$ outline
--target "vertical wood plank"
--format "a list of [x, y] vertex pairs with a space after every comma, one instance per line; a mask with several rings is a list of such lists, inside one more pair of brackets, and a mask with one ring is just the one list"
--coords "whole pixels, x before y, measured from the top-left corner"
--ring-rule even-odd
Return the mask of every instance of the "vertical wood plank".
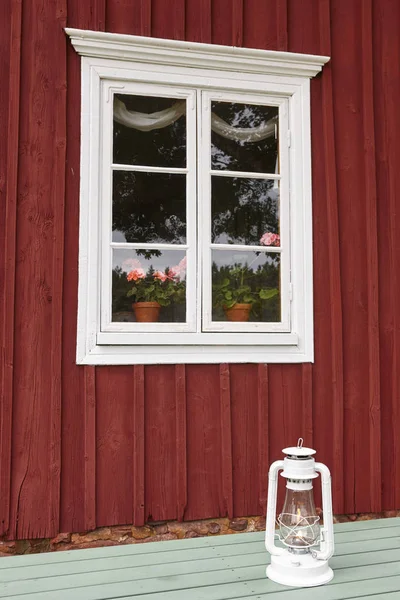
[[221, 445], [221, 405], [218, 397], [220, 384], [219, 365], [186, 365], [187, 435], [188, 500], [185, 515], [185, 521], [215, 517], [220, 515], [222, 491], [221, 474], [222, 470]]
[[[65, 245], [63, 276], [64, 282], [63, 297], [62, 376], [62, 458], [61, 485], [61, 531], [79, 531], [88, 530], [96, 526], [96, 494], [95, 483], [96, 472], [95, 409], [92, 405], [95, 400], [95, 385], [96, 371], [94, 367], [86, 366], [77, 366], [75, 361], [76, 347], [79, 221], [80, 138], [80, 58], [67, 40], [67, 128], [68, 132], [65, 171], [65, 208], [64, 231]], [[68, 10], [67, 21], [69, 27], [93, 30], [104, 30], [105, 18], [105, 0], [89, 0], [85, 3], [78, 0], [68, 0]]]
[[144, 431], [145, 447], [144, 451], [145, 463], [145, 521], [162, 521], [176, 519], [177, 493], [177, 431], [176, 374], [174, 365], [147, 365], [144, 370], [144, 387], [145, 391], [144, 410]]
[[222, 484], [223, 506], [222, 513], [231, 518], [233, 517], [233, 493], [232, 470], [232, 441], [231, 405], [230, 382], [230, 374], [229, 365], [225, 364], [221, 364], [219, 369], [220, 383], [220, 400], [221, 408], [220, 412], [221, 426], [221, 454], [222, 458], [221, 463], [222, 472], [221, 476], [222, 480]]
[[362, 81], [363, 103], [364, 147], [365, 181], [366, 239], [368, 290], [368, 348], [369, 366], [368, 370], [369, 390], [369, 433], [370, 477], [370, 508], [372, 512], [379, 512], [381, 508], [381, 454], [380, 379], [379, 333], [378, 264], [377, 217], [377, 196], [375, 154], [375, 117], [373, 97], [373, 69], [372, 0], [365, 0], [362, 4]]
[[268, 365], [264, 364], [257, 365], [258, 377], [258, 393], [257, 397], [258, 405], [258, 465], [259, 487], [259, 503], [262, 514], [266, 515], [266, 508], [268, 488], [269, 452], [269, 423], [268, 406], [269, 402], [268, 383]]
[[[65, 118], [66, 62], [66, 40], [63, 30], [66, 14], [66, 0], [49, 4], [36, 0], [25, 5], [22, 24], [21, 67], [21, 99], [24, 103], [24, 110], [20, 112], [20, 147], [18, 171], [18, 195], [17, 215], [18, 231], [16, 249], [17, 262], [15, 296], [17, 303], [15, 314], [15, 329], [18, 334], [18, 343], [14, 348], [14, 393], [15, 407], [20, 417], [13, 427], [13, 456], [15, 475], [12, 485], [12, 528], [20, 538], [53, 536], [59, 528], [61, 381], [61, 355], [60, 351], [63, 244], [64, 176], [66, 132]], [[52, 47], [51, 57], [47, 50]]]
[[138, 0], [140, 5], [140, 11], [141, 13], [140, 17], [141, 23], [141, 35], [146, 36], [151, 36], [151, 0]]
[[244, 0], [233, 0], [232, 17], [232, 39], [231, 44], [234, 46], [241, 47], [243, 44], [243, 28], [244, 8], [243, 4]]
[[178, 521], [183, 521], [187, 502], [187, 435], [186, 382], [186, 370], [185, 365], [175, 365], [175, 388], [176, 410], [176, 491], [177, 503], [176, 512]]
[[288, 11], [287, 0], [276, 0], [276, 15], [277, 45], [276, 50], [281, 51], [286, 51], [288, 48]]
[[[333, 448], [334, 472], [333, 487], [335, 502], [335, 511], [338, 515], [344, 512], [344, 415], [343, 348], [340, 259], [339, 240], [339, 220], [337, 202], [336, 162], [335, 151], [336, 146], [334, 124], [333, 97], [332, 67], [330, 63], [325, 66], [322, 82], [322, 115], [326, 186], [325, 191], [327, 223], [326, 228], [326, 236], [328, 252], [328, 260], [330, 276], [329, 281], [329, 311], [331, 330], [330, 334], [331, 372], [330, 380], [332, 397], [333, 431]], [[330, 0], [322, 0], [319, 4], [319, 16], [320, 50], [321, 54], [331, 55], [331, 23]]]
[[189, 41], [206, 43], [210, 43], [212, 38], [212, 23], [211, 19], [212, 9], [212, 5], [211, 0], [186, 0], [186, 39]]
[[277, 50], [278, 46], [277, 37], [278, 33], [281, 29], [277, 24], [277, 4], [275, 0], [271, 2], [266, 1], [262, 2], [258, 0], [246, 0], [244, 3], [243, 20], [243, 43], [244, 47], [265, 49], [272, 50]]
[[313, 402], [312, 379], [313, 369], [311, 363], [307, 363], [302, 366], [302, 436], [304, 440], [304, 445], [313, 448]]
[[229, 366], [230, 376], [231, 420], [232, 425], [231, 429], [233, 477], [233, 508], [235, 516], [259, 514], [259, 507], [258, 480], [259, 472], [259, 455], [258, 420], [259, 416], [258, 407], [259, 384], [258, 377], [258, 366], [254, 364], [233, 364]]
[[400, 21], [400, 6], [397, 2], [373, 3], [373, 49], [375, 129], [377, 186], [378, 193], [379, 297], [380, 381], [382, 421], [382, 510], [390, 510], [400, 505], [400, 445], [397, 440], [400, 422], [400, 354], [399, 350], [400, 328], [398, 301], [400, 294], [400, 247], [399, 214], [400, 182], [397, 165], [400, 165], [400, 138], [392, 133], [400, 130], [400, 113], [398, 109], [398, 98], [400, 94], [400, 61], [393, 61], [393, 55], [398, 53], [399, 46], [398, 25]]
[[95, 367], [87, 366], [84, 370], [84, 427], [85, 431], [84, 448], [84, 518], [85, 526], [88, 530], [95, 529], [96, 525], [96, 398], [95, 375]]
[[144, 366], [134, 366], [134, 396], [133, 400], [134, 404], [133, 415], [133, 455], [132, 459], [133, 467], [133, 523], [137, 526], [143, 525], [145, 521], [145, 461], [144, 450], [145, 446], [144, 433], [144, 401], [145, 397], [144, 380]]
[[[62, 371], [62, 326], [63, 292], [64, 238], [65, 200], [65, 173], [67, 125], [66, 120], [67, 59], [66, 54], [66, 38], [58, 45], [56, 61], [59, 65], [54, 82], [55, 90], [54, 98], [57, 108], [54, 119], [54, 145], [53, 162], [54, 174], [50, 193], [53, 199], [54, 225], [53, 230], [54, 240], [52, 264], [52, 294], [51, 298], [52, 306], [51, 331], [51, 371], [52, 375], [50, 391], [51, 397], [51, 419], [49, 469], [51, 483], [49, 493], [49, 527], [52, 532], [58, 533], [60, 524], [61, 449]], [[59, 30], [66, 28], [67, 8], [67, 0], [57, 0], [55, 7], [55, 27]]]
[[[19, 123], [20, 101], [21, 36], [22, 12], [22, 0], [13, 0], [10, 4], [9, 20], [4, 13], [0, 25], [1, 29], [9, 27], [10, 34], [6, 31], [1, 31], [2, 49], [2, 56], [8, 57], [9, 63], [8, 98], [3, 98], [7, 105], [7, 112], [3, 113], [7, 120], [7, 133], [4, 157], [5, 170], [0, 175], [5, 186], [4, 243], [3, 291], [2, 306], [2, 333], [0, 359], [2, 364], [0, 374], [1, 391], [0, 412], [0, 536], [9, 530], [11, 479], [12, 410], [13, 400], [14, 353], [15, 334], [14, 327], [15, 293], [17, 205]], [[10, 532], [11, 537], [15, 534], [15, 530]], [[7, 49], [3, 44], [7, 44]]]
[[152, 0], [152, 35], [155, 37], [182, 40], [185, 38], [185, 17], [186, 11], [185, 0], [171, 0], [167, 3], [163, 0]]

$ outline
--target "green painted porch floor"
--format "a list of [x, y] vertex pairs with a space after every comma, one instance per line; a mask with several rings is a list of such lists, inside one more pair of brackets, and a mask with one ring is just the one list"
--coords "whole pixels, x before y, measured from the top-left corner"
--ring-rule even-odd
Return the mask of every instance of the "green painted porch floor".
[[400, 600], [400, 519], [376, 520], [335, 525], [335, 555], [330, 562], [335, 574], [333, 581], [326, 586], [300, 589], [283, 587], [265, 579], [265, 569], [270, 557], [264, 549], [263, 533], [252, 533], [182, 540], [11, 557], [0, 558], [0, 597], [15, 600], [100, 600], [112, 599], [127, 600], [233, 600], [343, 600], [353, 598], [361, 599]]

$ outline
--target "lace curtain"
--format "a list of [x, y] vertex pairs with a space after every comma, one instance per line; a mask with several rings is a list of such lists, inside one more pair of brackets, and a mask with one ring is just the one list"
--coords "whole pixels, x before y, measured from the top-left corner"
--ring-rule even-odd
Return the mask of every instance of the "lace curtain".
[[[117, 98], [114, 99], [114, 120], [125, 126], [143, 131], [151, 131], [155, 129], [160, 129], [172, 124], [183, 115], [185, 114], [186, 105], [186, 101], [179, 101], [169, 108], [164, 110], [148, 114], [128, 110], [123, 102]], [[215, 114], [211, 112], [211, 127], [214, 132], [228, 139], [243, 142], [254, 142], [275, 136], [277, 121], [275, 117], [257, 127], [251, 128], [243, 128], [231, 126], [221, 118]]]

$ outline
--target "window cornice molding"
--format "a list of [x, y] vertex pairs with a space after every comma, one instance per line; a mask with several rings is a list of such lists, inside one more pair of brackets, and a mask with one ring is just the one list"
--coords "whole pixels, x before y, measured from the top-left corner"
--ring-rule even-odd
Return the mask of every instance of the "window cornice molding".
[[221, 69], [233, 71], [240, 73], [254, 73], [313, 78], [331, 58], [323, 56], [217, 45], [121, 34], [66, 28], [65, 30], [77, 52], [82, 56], [110, 59], [117, 59], [125, 61], [217, 70]]

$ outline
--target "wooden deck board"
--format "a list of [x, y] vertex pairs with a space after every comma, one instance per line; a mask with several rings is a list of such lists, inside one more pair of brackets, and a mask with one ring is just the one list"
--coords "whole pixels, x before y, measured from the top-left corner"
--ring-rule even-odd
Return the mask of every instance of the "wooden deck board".
[[123, 546], [3, 558], [0, 562], [0, 597], [12, 600], [94, 600], [200, 600], [306, 600], [389, 599], [400, 598], [400, 519], [379, 520], [335, 525], [335, 554], [330, 563], [335, 572], [334, 580], [326, 586], [302, 590], [284, 587], [269, 581], [265, 576], [265, 569], [270, 557], [264, 548], [263, 533], [255, 533]]

